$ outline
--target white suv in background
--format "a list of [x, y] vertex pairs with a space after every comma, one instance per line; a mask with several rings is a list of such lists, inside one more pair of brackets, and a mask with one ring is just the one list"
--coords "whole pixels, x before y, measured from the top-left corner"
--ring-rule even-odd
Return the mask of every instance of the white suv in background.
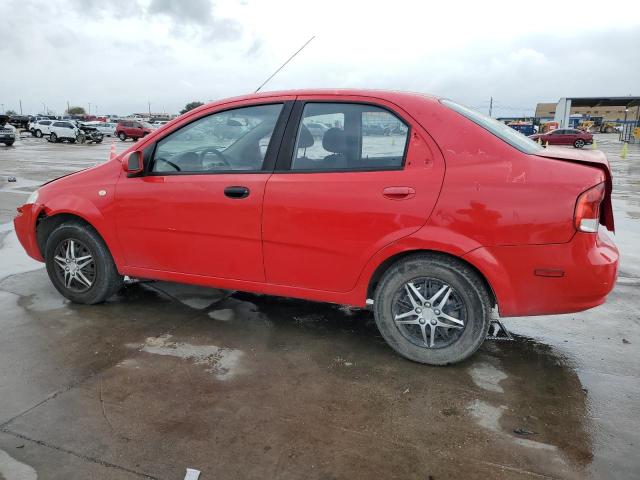
[[38, 138], [49, 135], [51, 126], [54, 121], [55, 120], [45, 119], [43, 120], [39, 120], [34, 123], [30, 126], [30, 130], [33, 135]]
[[49, 141], [55, 143], [66, 140], [72, 143], [78, 142], [79, 143], [91, 142], [98, 143], [102, 142], [103, 138], [103, 134], [93, 127], [88, 125], [84, 126], [79, 126], [75, 123], [71, 121], [54, 121], [50, 128]]

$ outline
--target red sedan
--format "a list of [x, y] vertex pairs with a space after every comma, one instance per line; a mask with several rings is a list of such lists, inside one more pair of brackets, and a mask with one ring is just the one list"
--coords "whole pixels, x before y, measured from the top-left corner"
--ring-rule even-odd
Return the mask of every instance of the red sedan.
[[593, 144], [593, 134], [577, 129], [564, 128], [566, 129], [558, 129], [545, 133], [532, 135], [528, 137], [535, 141], [540, 140], [543, 144], [556, 145], [572, 145], [576, 148], [582, 148], [587, 144]]
[[224, 100], [192, 110], [145, 137], [117, 157], [98, 166], [45, 184], [18, 209], [15, 225], [20, 241], [30, 256], [45, 263], [51, 280], [60, 293], [74, 302], [93, 304], [105, 301], [122, 287], [124, 276], [165, 280], [359, 306], [371, 305], [380, 331], [391, 347], [410, 360], [439, 365], [463, 360], [473, 354], [486, 338], [494, 306], [502, 316], [540, 315], [581, 311], [603, 303], [617, 276], [618, 251], [604, 230], [613, 230], [610, 169], [605, 155], [598, 151], [572, 151], [554, 147], [544, 148], [505, 125], [449, 100], [401, 92], [319, 90], [256, 94]]

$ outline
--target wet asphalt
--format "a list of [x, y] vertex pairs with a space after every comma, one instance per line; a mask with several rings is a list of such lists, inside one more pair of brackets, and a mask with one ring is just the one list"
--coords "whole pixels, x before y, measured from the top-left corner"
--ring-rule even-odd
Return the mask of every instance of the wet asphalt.
[[[156, 282], [133, 282], [102, 306], [68, 304], [52, 287], [41, 264], [26, 258], [9, 223], [28, 193], [44, 181], [106, 160], [111, 144], [110, 138], [102, 145], [53, 144], [26, 136], [10, 148], [0, 147], [0, 479], [182, 479], [188, 466], [202, 471], [200, 479], [340, 479], [397, 478], [401, 479], [490, 478], [640, 478], [640, 146], [630, 145], [628, 157], [622, 160], [616, 135], [596, 135], [598, 147], [608, 153], [614, 172], [614, 204], [617, 227], [616, 241], [622, 252], [620, 278], [607, 303], [590, 311], [562, 316], [505, 319], [516, 339], [511, 342], [487, 342], [474, 357], [458, 365], [437, 368], [415, 364], [398, 357], [383, 342], [368, 311], [304, 301]], [[130, 145], [115, 141], [118, 151]]]

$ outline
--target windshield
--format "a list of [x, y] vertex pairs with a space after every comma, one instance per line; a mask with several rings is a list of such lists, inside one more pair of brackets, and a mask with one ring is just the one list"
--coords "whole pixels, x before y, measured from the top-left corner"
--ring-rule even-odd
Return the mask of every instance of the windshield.
[[520, 151], [529, 154], [535, 154], [543, 150], [543, 147], [516, 130], [499, 121], [478, 112], [472, 109], [456, 103], [449, 100], [443, 99], [441, 103], [464, 116], [475, 123], [487, 130], [491, 133]]

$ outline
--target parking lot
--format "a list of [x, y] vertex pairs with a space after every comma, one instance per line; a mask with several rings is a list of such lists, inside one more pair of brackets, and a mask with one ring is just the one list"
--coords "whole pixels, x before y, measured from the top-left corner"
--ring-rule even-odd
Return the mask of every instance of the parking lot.
[[[133, 282], [103, 306], [71, 305], [53, 288], [42, 265], [28, 258], [18, 243], [11, 222], [16, 208], [40, 183], [107, 160], [112, 143], [111, 138], [99, 145], [55, 144], [25, 135], [11, 147], [0, 146], [0, 437], [0, 460], [26, 478], [182, 479], [188, 466], [202, 471], [201, 479], [261, 478], [418, 478], [637, 478], [640, 473], [640, 303], [640, 146], [630, 144], [627, 159], [620, 158], [621, 145], [616, 135], [597, 134], [597, 145], [608, 154], [614, 174], [615, 239], [622, 253], [619, 280], [606, 305], [574, 315], [505, 319], [505, 323], [515, 336], [515, 341], [488, 341], [472, 359], [450, 367], [429, 367], [404, 360], [389, 348], [378, 333], [371, 312], [335, 305], [156, 282]], [[114, 141], [118, 152], [132, 144]]]

